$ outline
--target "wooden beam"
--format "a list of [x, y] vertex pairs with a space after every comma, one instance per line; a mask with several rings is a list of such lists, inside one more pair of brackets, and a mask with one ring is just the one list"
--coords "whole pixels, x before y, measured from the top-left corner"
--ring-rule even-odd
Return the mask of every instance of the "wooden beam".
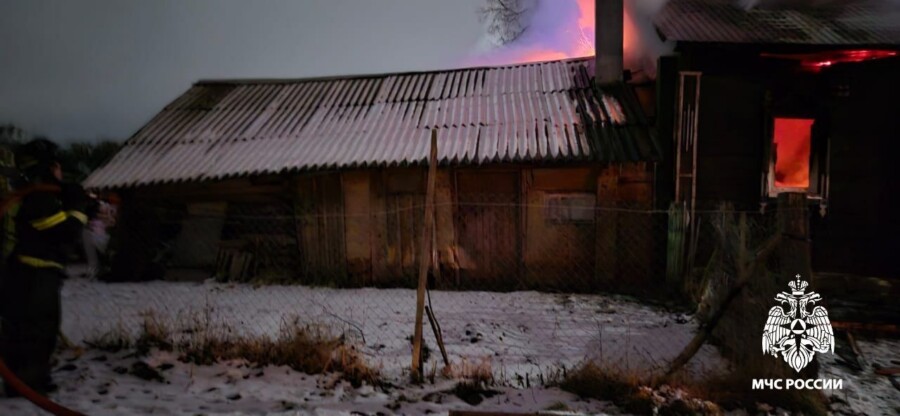
[[434, 226], [434, 204], [435, 182], [437, 171], [437, 130], [432, 128], [428, 175], [427, 180], [423, 233], [418, 259], [419, 267], [415, 327], [411, 368], [411, 376], [415, 382], [420, 382], [422, 378], [421, 368], [423, 329], [423, 320], [428, 270], [431, 264], [430, 247], [432, 240], [431, 234]]

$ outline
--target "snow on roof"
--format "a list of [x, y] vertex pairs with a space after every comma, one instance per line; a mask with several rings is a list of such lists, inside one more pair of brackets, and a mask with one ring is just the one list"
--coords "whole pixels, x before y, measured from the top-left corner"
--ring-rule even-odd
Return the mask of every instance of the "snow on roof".
[[568, 161], [577, 160], [622, 161], [655, 160], [662, 154], [630, 85], [620, 84], [598, 87], [592, 82], [593, 57], [506, 66], [408, 73], [288, 80], [224, 80], [199, 82], [171, 103], [126, 142], [125, 146], [109, 163], [92, 174], [84, 184], [91, 188], [118, 188], [163, 183], [210, 180], [290, 171], [418, 164], [426, 160], [431, 129], [438, 129], [439, 160], [444, 164], [478, 164], [519, 161]]

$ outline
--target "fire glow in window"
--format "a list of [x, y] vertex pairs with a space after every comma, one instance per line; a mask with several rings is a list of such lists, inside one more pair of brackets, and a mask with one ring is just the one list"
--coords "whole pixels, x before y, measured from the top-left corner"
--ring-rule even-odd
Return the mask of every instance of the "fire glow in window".
[[811, 129], [814, 119], [786, 118], [775, 118], [774, 127], [774, 136], [773, 141], [775, 157], [774, 176], [776, 188], [809, 188], [810, 170], [809, 164], [810, 158]]

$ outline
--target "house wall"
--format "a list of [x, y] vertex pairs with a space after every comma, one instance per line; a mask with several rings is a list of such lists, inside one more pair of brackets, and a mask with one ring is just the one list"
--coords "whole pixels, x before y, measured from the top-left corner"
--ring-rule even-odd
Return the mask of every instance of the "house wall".
[[[555, 223], [546, 218], [544, 198], [549, 195], [588, 194], [610, 207], [622, 204], [650, 208], [652, 203], [652, 177], [650, 164], [640, 163], [613, 167], [537, 168], [518, 166], [477, 168], [439, 169], [436, 181], [436, 227], [435, 240], [441, 273], [434, 283], [437, 287], [493, 289], [567, 287], [579, 282], [584, 288], [597, 286], [615, 279], [618, 270], [629, 270], [628, 261], [646, 264], [655, 253], [645, 249], [646, 258], [632, 256], [618, 269], [604, 269], [604, 279], [595, 278], [595, 259], [598, 253], [596, 221], [579, 224]], [[389, 168], [342, 173], [348, 270], [354, 283], [381, 286], [413, 286], [417, 278], [418, 252], [422, 234], [422, 205], [424, 198], [426, 172], [424, 168]], [[633, 219], [623, 216], [612, 221], [624, 224], [612, 238], [609, 250], [626, 250], [625, 244], [615, 244], [638, 230], [650, 232], [654, 229], [649, 223], [633, 225]], [[598, 193], [598, 178], [603, 172], [615, 185], [612, 191]], [[631, 244], [626, 248], [632, 252], [642, 252]], [[603, 252], [605, 258], [616, 256]]]
[[345, 232], [347, 270], [351, 281], [359, 285], [372, 284], [372, 268], [373, 256], [372, 245], [373, 233], [372, 208], [373, 198], [370, 172], [364, 171], [353, 171], [341, 173], [345, 223], [344, 234]]
[[[341, 173], [326, 173], [313, 175], [303, 175], [294, 179], [293, 196], [297, 246], [300, 255], [297, 267], [304, 282], [323, 284], [349, 284], [348, 277], [347, 249], [345, 237], [345, 203]], [[289, 265], [289, 257], [282, 261]]]
[[[527, 183], [525, 190], [526, 196], [525, 265], [527, 272], [525, 276], [525, 286], [536, 287], [547, 285], [553, 287], [564, 287], [574, 283], [587, 284], [594, 280], [595, 246], [597, 231], [593, 222], [560, 222], [549, 219], [544, 199], [557, 194], [581, 194], [593, 196], [595, 203], [602, 199], [597, 193], [597, 178], [603, 169], [588, 167], [569, 169], [564, 168], [526, 169], [523, 173]], [[558, 281], [563, 278], [576, 281]]]
[[[550, 288], [590, 290], [630, 279], [652, 280], [651, 272], [639, 273], [659, 257], [648, 242], [664, 238], [664, 229], [653, 226], [649, 220], [619, 213], [616, 208], [653, 208], [652, 164], [636, 163], [605, 166], [587, 165], [565, 167], [516, 165], [469, 168], [439, 168], [435, 183], [436, 222], [434, 238], [440, 274], [434, 277], [435, 287], [493, 289]], [[273, 278], [312, 284], [348, 286], [415, 286], [422, 233], [426, 171], [423, 167], [389, 168], [303, 174], [255, 180], [240, 179], [214, 184], [173, 185], [140, 191], [142, 201], [164, 200], [185, 207], [176, 223], [185, 225], [182, 230], [196, 229], [189, 207], [212, 202], [225, 209], [225, 223], [218, 235], [202, 237], [207, 251], [204, 258], [217, 258], [217, 271], [230, 279]], [[587, 216], [576, 221], [554, 219], [548, 200], [574, 195], [591, 203]], [[199, 241], [180, 234], [178, 241]]]
[[[758, 59], [762, 49], [727, 48], [701, 45], [689, 45], [683, 48], [679, 66], [668, 71], [693, 70], [702, 72], [698, 146], [697, 187], [698, 209], [712, 209], [722, 202], [729, 202], [741, 209], [756, 210], [763, 201], [773, 206], [775, 200], [763, 194], [768, 160], [772, 116], [816, 117], [821, 141], [814, 136], [814, 148], [830, 141], [829, 182], [826, 216], [819, 215], [819, 200], [810, 199], [813, 270], [825, 272], [838, 272], [885, 277], [900, 277], [900, 265], [890, 260], [892, 248], [898, 246], [900, 230], [890, 219], [895, 209], [898, 188], [894, 166], [896, 134], [900, 129], [900, 119], [896, 115], [896, 98], [900, 92], [896, 75], [900, 69], [900, 58], [833, 66], [817, 75], [801, 71], [794, 65]], [[661, 82], [672, 82], [673, 77], [660, 76]], [[659, 138], [663, 141], [672, 141], [671, 135]]]
[[[276, 247], [286, 247], [281, 241], [294, 238], [295, 233], [289, 229], [282, 233], [272, 232], [285, 229], [274, 209], [283, 204], [291, 193], [288, 184], [282, 177], [260, 177], [252, 179], [242, 178], [215, 182], [166, 184], [119, 191], [123, 201], [119, 211], [117, 226], [111, 231], [112, 243], [116, 248], [116, 254], [112, 260], [110, 275], [103, 277], [116, 281], [149, 280], [163, 278], [168, 268], [187, 268], [208, 267], [209, 259], [214, 259], [216, 270], [222, 265], [218, 256], [234, 245], [234, 252], [248, 253], [240, 257], [249, 259], [253, 251], [261, 251], [246, 245], [248, 230], [270, 230], [261, 238], [256, 238], [255, 243], [269, 253]], [[247, 220], [238, 225], [226, 219], [241, 215], [244, 210], [258, 211], [253, 207], [265, 207], [269, 212], [265, 215], [256, 211], [255, 221]], [[243, 237], [240, 242], [229, 241], [231, 233], [240, 233]], [[235, 259], [233, 272], [237, 275], [243, 260]], [[203, 209], [211, 203], [217, 207], [213, 210]], [[161, 257], [167, 257], [164, 266], [157, 260]], [[169, 247], [168, 252], [163, 252], [162, 247]], [[259, 221], [267, 217], [269, 221]]]
[[[345, 223], [344, 239], [347, 243], [347, 256], [348, 270], [354, 283], [360, 285], [390, 286], [395, 285], [410, 286], [415, 284], [417, 278], [419, 249], [423, 230], [423, 204], [425, 192], [425, 170], [420, 168], [394, 168], [390, 169], [349, 171], [342, 173]], [[452, 215], [452, 200], [450, 174], [445, 170], [440, 170], [436, 179], [436, 242], [442, 263], [446, 268], [451, 257], [454, 238]]]
[[896, 260], [896, 248], [900, 246], [900, 224], [895, 220], [900, 189], [897, 173], [898, 133], [900, 129], [900, 119], [897, 115], [896, 99], [900, 94], [900, 82], [896, 79], [900, 70], [900, 60], [894, 59], [859, 64], [836, 70], [828, 80], [832, 95], [830, 110], [830, 135], [831, 143], [830, 188], [827, 213], [824, 217], [812, 215], [813, 261], [816, 270], [895, 278], [900, 278], [900, 264]]
[[764, 128], [763, 104], [764, 90], [760, 82], [735, 76], [721, 75], [702, 76], [698, 138], [697, 185], [698, 207], [713, 209], [718, 201], [729, 201], [743, 208], [756, 208], [760, 201], [760, 184], [762, 168]]
[[475, 168], [454, 171], [455, 217], [454, 228], [457, 234], [456, 251], [460, 258], [460, 269], [457, 273], [459, 284], [464, 287], [482, 287], [500, 289], [515, 287], [520, 284], [523, 271], [522, 257], [524, 228], [523, 219], [522, 189], [523, 185], [521, 169], [517, 167], [491, 169], [483, 172]]

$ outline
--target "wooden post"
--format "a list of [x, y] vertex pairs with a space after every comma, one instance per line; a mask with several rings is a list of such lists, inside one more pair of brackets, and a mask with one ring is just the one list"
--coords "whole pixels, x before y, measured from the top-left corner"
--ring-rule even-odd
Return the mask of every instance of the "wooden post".
[[425, 303], [425, 294], [427, 282], [427, 275], [431, 262], [430, 248], [434, 223], [434, 204], [435, 182], [437, 162], [437, 129], [432, 128], [428, 175], [427, 180], [423, 233], [418, 259], [419, 267], [415, 327], [411, 368], [411, 375], [414, 381], [419, 383], [422, 379], [421, 364], [421, 355], [423, 336], [423, 319]]

